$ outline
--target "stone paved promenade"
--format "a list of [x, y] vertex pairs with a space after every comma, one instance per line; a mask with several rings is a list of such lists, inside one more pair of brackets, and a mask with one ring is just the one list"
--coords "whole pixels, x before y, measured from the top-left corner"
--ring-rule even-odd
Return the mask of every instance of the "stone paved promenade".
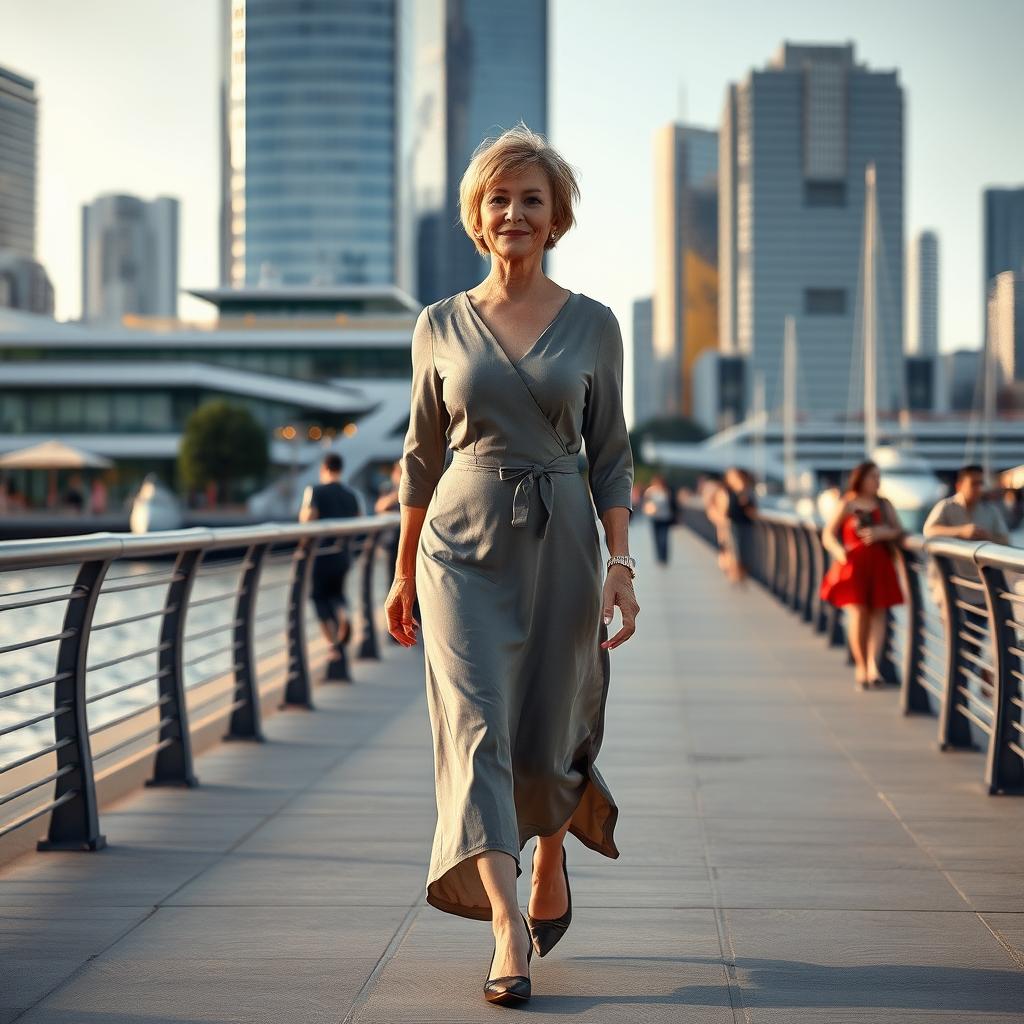
[[[672, 567], [656, 568], [645, 523], [637, 521], [631, 544], [640, 561], [640, 632], [612, 655], [614, 674], [601, 767], [621, 807], [618, 861], [604, 859], [567, 837], [575, 921], [551, 955], [532, 961], [534, 998], [524, 1011], [489, 1006], [480, 993], [491, 947], [490, 924], [448, 916], [423, 903], [423, 883], [434, 823], [431, 752], [422, 681], [422, 651], [386, 644], [383, 663], [353, 663], [356, 685], [318, 687], [316, 713], [284, 712], [266, 718], [267, 744], [224, 744], [197, 759], [199, 790], [141, 790], [102, 815], [110, 847], [98, 854], [30, 854], [0, 870], [0, 1023], [36, 1024], [472, 1022], [524, 1014], [578, 1024], [766, 1022], [789, 1024], [1024, 1021], [1024, 800], [984, 796], [980, 754], [937, 752], [934, 720], [900, 718], [894, 692], [856, 694], [843, 658], [755, 587], [737, 592], [719, 578], [710, 549], [682, 530], [675, 534]], [[524, 872], [519, 889], [524, 908], [530, 888]]]

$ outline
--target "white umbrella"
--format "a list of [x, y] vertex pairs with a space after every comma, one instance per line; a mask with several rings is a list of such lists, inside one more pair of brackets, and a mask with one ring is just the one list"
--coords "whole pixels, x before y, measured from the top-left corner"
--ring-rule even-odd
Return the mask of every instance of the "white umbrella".
[[0, 457], [0, 470], [20, 469], [29, 470], [43, 469], [49, 471], [49, 480], [47, 506], [54, 507], [57, 499], [57, 471], [61, 469], [104, 469], [112, 467], [114, 463], [105, 457], [54, 439], [49, 441], [15, 450]]
[[0, 457], [0, 469], [64, 469], [109, 468], [115, 465], [111, 460], [99, 455], [56, 440], [52, 440], [13, 451]]

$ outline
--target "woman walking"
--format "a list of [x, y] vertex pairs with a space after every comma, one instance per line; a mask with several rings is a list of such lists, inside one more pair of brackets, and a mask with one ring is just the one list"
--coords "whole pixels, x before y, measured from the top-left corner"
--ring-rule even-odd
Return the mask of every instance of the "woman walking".
[[850, 646], [855, 662], [855, 687], [862, 690], [884, 684], [879, 666], [885, 642], [888, 607], [903, 603], [903, 597], [889, 545], [905, 534], [894, 508], [888, 500], [879, 496], [880, 470], [874, 462], [864, 461], [851, 472], [846, 492], [822, 533], [822, 544], [836, 558], [821, 582], [820, 597], [839, 607], [848, 607], [850, 615]]
[[[433, 303], [420, 312], [412, 338], [411, 414], [402, 457], [400, 542], [395, 577], [387, 602], [389, 631], [407, 647], [415, 643], [419, 624], [411, 612], [417, 595], [422, 616], [428, 709], [432, 731], [438, 816], [426, 885], [426, 901], [443, 912], [492, 922], [494, 946], [484, 985], [485, 999], [502, 1004], [519, 1004], [530, 997], [529, 960], [534, 949], [543, 957], [564, 934], [572, 919], [565, 832], [604, 856], [618, 858], [614, 830], [619, 808], [594, 762], [601, 745], [610, 675], [610, 651], [632, 637], [639, 608], [633, 592], [634, 563], [627, 550], [634, 466], [622, 408], [623, 346], [618, 322], [610, 309], [592, 297], [560, 287], [543, 273], [542, 256], [575, 222], [573, 204], [580, 194], [573, 170], [545, 139], [521, 124], [478, 146], [460, 184], [461, 220], [479, 253], [490, 258], [490, 272], [478, 286]], [[527, 919], [516, 904], [521, 852], [536, 835]], [[602, 570], [595, 506], [611, 556]], [[623, 624], [609, 640], [607, 626], [617, 605]], [[585, 443], [588, 471], [585, 479], [577, 463]], [[443, 470], [447, 445], [453, 449], [451, 465]]]

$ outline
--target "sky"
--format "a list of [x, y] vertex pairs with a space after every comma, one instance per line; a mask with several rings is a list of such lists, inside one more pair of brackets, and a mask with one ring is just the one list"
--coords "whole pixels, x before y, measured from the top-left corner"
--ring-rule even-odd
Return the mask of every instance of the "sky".
[[[783, 41], [856, 44], [856, 59], [877, 70], [898, 70], [905, 94], [906, 239], [927, 227], [938, 231], [940, 247], [940, 348], [976, 347], [980, 342], [982, 299], [981, 190], [990, 185], [1024, 185], [1024, 133], [1021, 129], [1021, 41], [1024, 37], [1024, 0], [561, 0], [551, 0], [551, 101], [549, 139], [579, 172], [582, 194], [577, 227], [558, 244], [548, 272], [561, 284], [604, 301], [615, 310], [629, 344], [632, 300], [650, 294], [653, 278], [653, 133], [671, 119], [718, 128], [726, 86], [765, 64]], [[126, 192], [149, 198], [168, 194], [181, 200], [181, 288], [216, 285], [219, 165], [218, 94], [219, 0], [0, 0], [0, 63], [36, 80], [40, 104], [38, 257], [55, 285], [58, 320], [78, 317], [81, 303], [81, 207], [101, 193]], [[210, 319], [212, 306], [184, 295], [179, 312], [188, 319]]]

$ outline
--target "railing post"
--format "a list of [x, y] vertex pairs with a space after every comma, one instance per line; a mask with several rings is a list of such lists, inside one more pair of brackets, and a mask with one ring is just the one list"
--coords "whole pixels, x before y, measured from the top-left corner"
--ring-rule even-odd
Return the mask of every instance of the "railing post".
[[374, 617], [373, 592], [373, 577], [377, 550], [382, 533], [378, 530], [364, 535], [360, 553], [360, 644], [357, 656], [361, 659], [380, 659], [380, 654]]
[[232, 656], [234, 663], [234, 683], [233, 702], [238, 705], [232, 712], [225, 740], [249, 739], [261, 742], [265, 739], [261, 727], [261, 714], [253, 635], [253, 620], [260, 577], [265, 557], [271, 545], [263, 543], [252, 545], [247, 549], [244, 562], [244, 571], [239, 582], [234, 613], [235, 626], [233, 631]]
[[922, 652], [925, 641], [925, 619], [920, 576], [912, 561], [913, 556], [900, 546], [899, 551], [899, 561], [904, 580], [907, 604], [906, 609], [906, 633], [904, 641], [900, 702], [902, 714], [931, 713], [927, 691], [920, 685], [919, 676], [921, 670]]
[[774, 527], [766, 522], [764, 533], [764, 584], [769, 593], [774, 593], [774, 585], [776, 576], [778, 556], [778, 546]]
[[1010, 591], [1005, 575], [1005, 570], [979, 566], [989, 615], [994, 664], [993, 727], [986, 759], [985, 779], [990, 794], [1005, 793], [1024, 794], [1024, 697], [1020, 685], [1022, 664], [1011, 605], [1002, 595]]
[[797, 585], [797, 610], [803, 622], [809, 622], [811, 618], [812, 594], [813, 560], [811, 545], [811, 539], [805, 525], [802, 523], [794, 528], [799, 556], [799, 569]]
[[813, 629], [818, 633], [825, 633], [828, 628], [828, 605], [821, 597], [821, 585], [827, 570], [827, 563], [828, 555], [822, 543], [820, 530], [815, 526], [809, 528], [810, 538], [814, 561], [814, 577], [811, 614]]
[[281, 707], [300, 707], [312, 710], [314, 706], [312, 702], [305, 628], [305, 605], [313, 563], [319, 539], [319, 535], [304, 537], [297, 543], [293, 557], [287, 621], [288, 653], [287, 680]]
[[160, 727], [159, 740], [170, 742], [158, 750], [154, 762], [154, 775], [144, 783], [148, 786], [175, 785], [193, 787], [199, 784], [194, 774], [184, 677], [182, 666], [185, 628], [188, 606], [196, 571], [204, 552], [200, 549], [179, 551], [165, 600], [160, 637], [158, 693], [165, 702], [162, 706], [170, 720]]
[[929, 552], [939, 572], [942, 597], [942, 619], [947, 647], [946, 672], [939, 718], [939, 744], [941, 749], [956, 748], [971, 748], [972, 744], [968, 721], [958, 710], [965, 702], [960, 692], [958, 681], [961, 675], [962, 661], [959, 633], [963, 626], [963, 612], [956, 606], [957, 596], [955, 588], [950, 578], [951, 570], [947, 557]]
[[799, 611], [800, 575], [802, 562], [798, 534], [798, 527], [788, 524], [784, 528], [787, 545], [787, 559], [786, 602], [789, 608], [794, 611]]
[[37, 842], [37, 850], [99, 850], [106, 846], [106, 838], [99, 832], [98, 808], [86, 706], [86, 678], [88, 645], [92, 621], [103, 580], [112, 559], [101, 559], [81, 564], [73, 588], [84, 596], [68, 601], [61, 633], [67, 633], [59, 643], [56, 668], [57, 681], [54, 685], [54, 707], [71, 706], [71, 712], [54, 717], [55, 742], [64, 743], [56, 752], [57, 769], [72, 768], [56, 780], [54, 799], [72, 796], [51, 811], [47, 838]]

